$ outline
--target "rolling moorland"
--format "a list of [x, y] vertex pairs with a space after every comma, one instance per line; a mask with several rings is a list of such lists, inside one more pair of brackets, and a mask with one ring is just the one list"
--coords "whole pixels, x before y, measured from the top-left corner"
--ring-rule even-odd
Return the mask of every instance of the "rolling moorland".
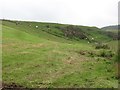
[[29, 88], [72, 88], [70, 87], [79, 88], [117, 88], [118, 86], [118, 59], [119, 55], [117, 55], [118, 47], [119, 35], [116, 33], [100, 29], [96, 27], [80, 26], [76, 25], [72, 25], [52, 23], [34, 22], [20, 21], [2, 20], [2, 69], [3, 87], [11, 87], [16, 88], [14, 87]]

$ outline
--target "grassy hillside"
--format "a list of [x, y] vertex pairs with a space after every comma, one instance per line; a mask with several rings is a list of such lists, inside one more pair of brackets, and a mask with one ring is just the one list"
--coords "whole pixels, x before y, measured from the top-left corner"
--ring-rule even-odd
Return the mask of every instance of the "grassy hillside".
[[107, 34], [107, 36], [112, 37], [114, 39], [120, 40], [120, 25], [114, 25], [110, 26], [107, 26], [100, 29], [104, 31], [103, 32]]
[[[79, 26], [66, 25], [60, 24], [51, 23], [47, 23], [31, 22], [24, 22], [20, 21], [22, 22], [5, 20], [3, 21], [3, 25], [11, 27], [15, 27], [14, 28], [28, 33], [39, 37], [52, 40], [56, 40], [59, 41], [56, 39], [61, 39], [57, 37], [60, 37], [64, 39], [76, 40], [85, 40], [86, 37], [89, 38], [86, 41], [90, 40], [90, 42], [93, 37], [94, 39], [94, 41], [109, 41], [110, 39], [107, 35], [101, 34], [103, 33], [99, 28], [95, 27]], [[85, 35], [85, 38], [83, 38], [81, 39], [82, 36], [84, 37]], [[76, 32], [71, 32], [73, 30]], [[67, 33], [67, 31], [69, 32], [71, 33]], [[67, 35], [67, 36], [65, 35], [66, 33]], [[77, 33], [78, 35], [78, 36], [76, 35]], [[53, 36], [58, 36], [56, 37]], [[37, 25], [37, 29], [36, 27]], [[80, 35], [81, 37], [79, 37]]]
[[[103, 43], [109, 43], [107, 42], [113, 39], [109, 37], [104, 34], [103, 35], [101, 30], [95, 27], [77, 26], [66, 25], [51, 23], [30, 22], [12, 21], [8, 21], [4, 20], [2, 23], [3, 31], [2, 29], [3, 37], [3, 41], [2, 45], [3, 49], [2, 60], [3, 73], [2, 78], [3, 76], [3, 85], [7, 87], [17, 87], [38, 88], [69, 87], [99, 88], [118, 88], [117, 68], [114, 63], [113, 58], [114, 49], [96, 49], [96, 45], [94, 43], [98, 42]], [[75, 32], [71, 31], [74, 30]]]
[[116, 30], [120, 29], [120, 27], [119, 29], [120, 25], [110, 25], [112, 26], [107, 26], [100, 29], [107, 30]]

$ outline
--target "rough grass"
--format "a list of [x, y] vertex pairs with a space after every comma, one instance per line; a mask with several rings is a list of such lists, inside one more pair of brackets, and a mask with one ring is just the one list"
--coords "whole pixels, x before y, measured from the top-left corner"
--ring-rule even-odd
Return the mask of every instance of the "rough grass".
[[[9, 22], [9, 24], [5, 25], [3, 25], [3, 43], [2, 45], [3, 49], [3, 53], [2, 57], [3, 59], [2, 63], [3, 67], [3, 73], [2, 78], [3, 76], [3, 82], [7, 84], [15, 83], [24, 87], [32, 88], [30, 87], [39, 88], [43, 88], [48, 87], [46, 88], [61, 87], [75, 87], [96, 88], [117, 88], [118, 86], [118, 79], [117, 81], [116, 76], [117, 70], [116, 72], [116, 67], [114, 67], [113, 61], [110, 60], [103, 57], [99, 57], [95, 56], [96, 57], [90, 57], [86, 55], [82, 55], [77, 52], [84, 51], [95, 51], [99, 53], [100, 51], [101, 50], [96, 50], [94, 46], [91, 44], [89, 44], [85, 41], [76, 41], [66, 40], [66, 39], [55, 36], [42, 31], [37, 34], [35, 32], [31, 33], [33, 32], [28, 33], [28, 31], [22, 31], [27, 29], [29, 28], [24, 27], [25, 23], [21, 23], [24, 24], [22, 30], [19, 29], [21, 28], [16, 26], [8, 27], [13, 24]], [[33, 31], [37, 29], [30, 28], [34, 30]], [[40, 24], [43, 25], [45, 24]]]

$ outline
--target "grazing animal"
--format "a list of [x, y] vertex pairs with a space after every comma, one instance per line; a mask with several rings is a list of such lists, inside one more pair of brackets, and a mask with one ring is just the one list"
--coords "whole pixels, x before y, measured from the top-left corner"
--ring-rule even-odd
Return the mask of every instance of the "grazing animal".
[[91, 39], [94, 40], [94, 38]]
[[35, 27], [38, 28], [38, 26]]
[[91, 39], [94, 40], [94, 38]]

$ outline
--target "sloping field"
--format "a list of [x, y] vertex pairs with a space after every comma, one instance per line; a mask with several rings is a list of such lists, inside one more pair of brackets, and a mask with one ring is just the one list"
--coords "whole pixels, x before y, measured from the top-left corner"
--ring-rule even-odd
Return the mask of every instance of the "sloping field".
[[[68, 87], [101, 88], [112, 88], [110, 87], [116, 88], [118, 87], [117, 68], [112, 60], [112, 57], [105, 57], [101, 55], [101, 52], [106, 51], [104, 52], [108, 52], [111, 50], [105, 49], [106, 50], [100, 49], [95, 49], [95, 47], [94, 42], [97, 41], [101, 42], [101, 41], [105, 42], [111, 40], [111, 38], [100, 33], [100, 30], [95, 28], [96, 27], [85, 27], [81, 26], [82, 30], [80, 32], [85, 34], [89, 40], [83, 39], [78, 39], [76, 36], [72, 38], [70, 37], [65, 37], [64, 34], [61, 29], [58, 28], [62, 27], [66, 27], [67, 25], [58, 24], [54, 24], [31, 22], [23, 22], [7, 21], [3, 21], [2, 28], [3, 26], [2, 34], [3, 32], [3, 42], [2, 46], [3, 50], [2, 58], [3, 58], [2, 62], [3, 68], [3, 84], [9, 86], [14, 84], [19, 85], [22, 87], [35, 88], [43, 88]], [[95, 38], [95, 41], [92, 41], [91, 38]], [[91, 41], [92, 43], [87, 43]]]

